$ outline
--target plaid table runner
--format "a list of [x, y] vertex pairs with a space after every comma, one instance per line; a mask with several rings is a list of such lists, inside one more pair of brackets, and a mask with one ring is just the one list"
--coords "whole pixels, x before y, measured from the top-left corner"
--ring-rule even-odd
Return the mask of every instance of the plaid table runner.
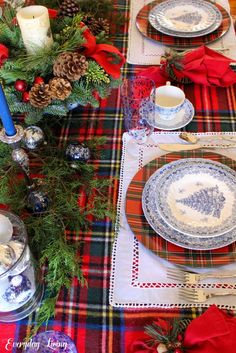
[[[177, 310], [145, 309], [139, 310], [112, 308], [108, 302], [112, 244], [114, 239], [114, 225], [109, 219], [98, 222], [94, 220], [92, 230], [88, 232], [82, 232], [78, 235], [68, 232], [68, 237], [72, 240], [83, 240], [81, 248], [82, 269], [88, 282], [88, 287], [81, 288], [75, 278], [69, 291], [63, 290], [57, 303], [55, 318], [49, 322], [48, 330], [59, 330], [69, 335], [75, 343], [79, 353], [125, 353], [127, 346], [138, 337], [142, 337], [143, 326], [152, 322], [157, 317], [185, 317], [194, 318], [202, 312], [202, 308]], [[104, 145], [102, 159], [92, 161], [97, 168], [99, 176], [111, 178], [119, 176], [121, 154], [123, 126], [122, 115], [120, 109], [120, 98], [118, 90], [114, 90], [109, 98], [103, 101], [99, 109], [79, 108], [70, 113], [63, 121], [62, 125], [54, 129], [58, 140], [58, 147], [66, 145], [69, 140], [83, 141], [94, 136], [106, 136], [108, 142]], [[234, 86], [227, 89], [203, 87], [195, 85], [186, 85], [184, 88], [187, 98], [194, 104], [196, 111], [195, 117], [185, 130], [202, 132], [207, 131], [235, 131], [236, 98]], [[28, 333], [34, 318], [34, 314], [18, 322], [7, 324], [0, 324], [0, 353], [19, 353], [23, 350], [18, 346]], [[117, 34], [114, 44], [125, 54], [126, 50], [128, 22], [124, 25], [124, 31]], [[129, 0], [114, 0], [115, 5], [120, 13], [123, 13], [127, 20], [129, 16]], [[119, 182], [117, 178], [114, 182], [114, 187], [109, 190], [108, 196], [112, 204], [116, 205]], [[123, 71], [123, 77], [130, 76], [143, 68], [126, 65]], [[6, 343], [10, 338], [10, 344], [6, 347]], [[40, 331], [47, 330], [43, 326]]]

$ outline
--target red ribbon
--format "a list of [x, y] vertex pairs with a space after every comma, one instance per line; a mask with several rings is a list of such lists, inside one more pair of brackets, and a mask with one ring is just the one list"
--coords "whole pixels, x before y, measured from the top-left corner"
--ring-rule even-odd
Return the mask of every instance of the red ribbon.
[[[89, 29], [86, 29], [83, 33], [84, 38], [86, 39], [86, 43], [83, 44], [84, 49], [83, 54], [87, 57], [93, 58], [107, 73], [115, 79], [118, 79], [120, 76], [120, 69], [125, 62], [125, 58], [124, 57], [117, 48], [111, 45], [107, 44], [97, 44], [96, 39]], [[117, 57], [119, 58], [119, 63], [115, 62]], [[84, 27], [84, 24], [82, 22], [81, 27]]]
[[49, 18], [52, 19], [57, 18], [58, 12], [58, 11], [54, 9], [48, 8], [48, 10]]
[[5, 61], [6, 61], [9, 55], [9, 51], [7, 47], [2, 44], [0, 44], [0, 67], [4, 62]]

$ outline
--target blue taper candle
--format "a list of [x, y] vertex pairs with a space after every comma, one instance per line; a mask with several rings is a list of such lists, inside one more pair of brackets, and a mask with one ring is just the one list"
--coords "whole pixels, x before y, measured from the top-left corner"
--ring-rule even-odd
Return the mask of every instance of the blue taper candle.
[[16, 129], [13, 122], [9, 108], [7, 102], [6, 98], [1, 85], [0, 86], [0, 117], [7, 136], [14, 136], [16, 133]]

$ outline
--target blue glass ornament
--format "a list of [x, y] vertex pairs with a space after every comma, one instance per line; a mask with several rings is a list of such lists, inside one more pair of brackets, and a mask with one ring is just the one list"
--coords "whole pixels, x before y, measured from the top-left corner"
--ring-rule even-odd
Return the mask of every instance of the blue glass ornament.
[[31, 191], [28, 196], [28, 208], [34, 213], [41, 213], [46, 212], [49, 206], [49, 200], [48, 196], [44, 193], [36, 190], [37, 191]]
[[76, 161], [87, 162], [90, 158], [91, 156], [90, 149], [84, 145], [76, 142], [73, 142], [69, 144], [66, 149], [66, 153], [65, 153], [68, 160], [72, 161]]

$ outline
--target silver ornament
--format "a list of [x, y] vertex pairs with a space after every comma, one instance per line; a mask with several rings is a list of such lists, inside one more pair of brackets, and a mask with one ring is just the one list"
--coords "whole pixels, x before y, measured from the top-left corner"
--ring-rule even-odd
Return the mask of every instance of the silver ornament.
[[12, 151], [12, 158], [23, 170], [28, 176], [29, 174], [29, 159], [27, 153], [21, 148], [17, 148]]
[[44, 134], [41, 128], [40, 128], [36, 126], [28, 126], [24, 131], [23, 144], [24, 142], [25, 147], [29, 149], [30, 150], [34, 150], [40, 147], [40, 146], [44, 141]]

